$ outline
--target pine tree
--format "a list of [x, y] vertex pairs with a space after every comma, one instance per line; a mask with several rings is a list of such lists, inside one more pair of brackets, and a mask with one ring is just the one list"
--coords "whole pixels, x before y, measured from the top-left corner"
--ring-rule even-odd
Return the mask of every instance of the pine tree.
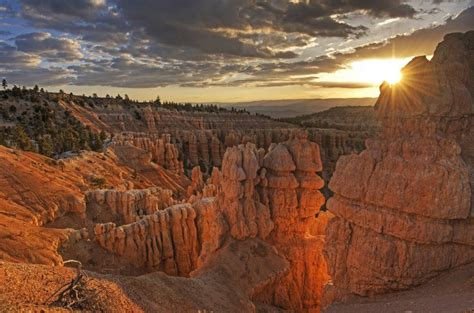
[[99, 134], [99, 137], [102, 142], [104, 142], [107, 138], [107, 133], [106, 135], [105, 131], [101, 130]]
[[159, 94], [156, 98], [157, 99], [153, 102], [157, 105], [161, 105], [161, 100]]
[[38, 141], [39, 148], [39, 152], [44, 155], [51, 157], [54, 153], [54, 149], [53, 142], [50, 135], [43, 135]]
[[33, 147], [30, 139], [21, 125], [17, 124], [14, 130], [14, 136], [13, 136], [17, 146], [19, 148], [26, 151], [32, 151]]
[[103, 147], [103, 142], [98, 134], [91, 131], [90, 134], [90, 146], [92, 150], [96, 151], [100, 151]]
[[3, 79], [2, 82], [2, 86], [4, 90], [6, 89], [8, 85], [6, 79]]

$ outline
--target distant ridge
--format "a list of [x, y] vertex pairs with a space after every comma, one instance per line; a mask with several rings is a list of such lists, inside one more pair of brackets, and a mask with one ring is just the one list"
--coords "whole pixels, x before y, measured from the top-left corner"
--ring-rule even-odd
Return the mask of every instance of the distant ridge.
[[217, 105], [227, 108], [233, 107], [238, 108], [245, 107], [246, 110], [252, 113], [264, 114], [276, 118], [286, 118], [315, 113], [323, 111], [333, 107], [344, 106], [373, 106], [377, 98], [368, 98], [340, 98], [318, 99], [299, 99], [277, 100], [267, 100], [231, 103], [217, 103]]

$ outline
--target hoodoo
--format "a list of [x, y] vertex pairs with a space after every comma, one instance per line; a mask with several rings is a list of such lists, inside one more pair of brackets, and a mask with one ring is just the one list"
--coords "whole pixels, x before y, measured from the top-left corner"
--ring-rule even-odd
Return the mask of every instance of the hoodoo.
[[216, 169], [205, 188], [216, 190], [215, 196], [196, 200], [191, 204], [175, 205], [149, 215], [133, 216], [136, 222], [118, 226], [112, 223], [95, 224], [94, 236], [101, 247], [134, 266], [145, 268], [149, 271], [159, 270], [171, 275], [187, 277], [202, 266], [229, 240], [246, 240], [252, 238], [259, 238], [274, 246], [289, 263], [289, 268], [275, 275], [267, 284], [256, 290], [252, 297], [258, 303], [296, 310], [319, 310], [323, 287], [328, 280], [322, 250], [324, 243], [324, 229], [328, 219], [325, 213], [315, 217], [324, 203], [324, 197], [319, 191], [325, 183], [316, 173], [323, 169], [318, 145], [308, 140], [307, 132], [295, 130], [287, 142], [271, 146], [267, 155], [263, 149], [257, 150], [254, 144], [241, 145], [228, 149], [223, 158], [221, 171]]

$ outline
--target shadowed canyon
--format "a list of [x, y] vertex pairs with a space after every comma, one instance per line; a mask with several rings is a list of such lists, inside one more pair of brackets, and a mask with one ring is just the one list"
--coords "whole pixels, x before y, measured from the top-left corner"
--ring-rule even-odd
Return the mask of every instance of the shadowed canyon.
[[[209, 106], [173, 106], [158, 102], [140, 103], [126, 99], [88, 97], [19, 88], [3, 91], [0, 97], [2, 135], [0, 149], [0, 311], [26, 311], [59, 312], [68, 310], [118, 312], [375, 312], [469, 312], [474, 304], [474, 31], [446, 35], [430, 60], [422, 56], [414, 58], [402, 69], [403, 80], [395, 84], [383, 83], [375, 106], [337, 108], [307, 116], [278, 120], [258, 114]], [[419, 290], [441, 296], [429, 302], [420, 295], [409, 297]], [[59, 133], [50, 130], [60, 125], [67, 131]], [[384, 307], [380, 299], [393, 302], [391, 308]], [[455, 297], [446, 289], [459, 290]], [[447, 281], [460, 283], [453, 287]]]

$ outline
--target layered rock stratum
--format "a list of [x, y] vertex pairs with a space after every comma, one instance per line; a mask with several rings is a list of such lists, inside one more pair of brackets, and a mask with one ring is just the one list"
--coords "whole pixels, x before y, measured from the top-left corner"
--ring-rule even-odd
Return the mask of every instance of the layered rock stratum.
[[382, 84], [380, 96], [375, 107], [376, 113], [383, 126], [383, 131], [379, 138], [367, 141], [367, 149], [358, 155], [343, 156], [339, 160], [329, 186], [335, 194], [326, 205], [336, 217], [329, 222], [325, 250], [333, 283], [337, 289], [361, 295], [405, 289], [425, 282], [440, 272], [474, 261], [474, 149], [474, 101], [474, 31], [463, 34], [450, 34], [439, 44], [430, 62], [424, 57], [416, 57], [402, 69], [403, 80], [396, 85]]

